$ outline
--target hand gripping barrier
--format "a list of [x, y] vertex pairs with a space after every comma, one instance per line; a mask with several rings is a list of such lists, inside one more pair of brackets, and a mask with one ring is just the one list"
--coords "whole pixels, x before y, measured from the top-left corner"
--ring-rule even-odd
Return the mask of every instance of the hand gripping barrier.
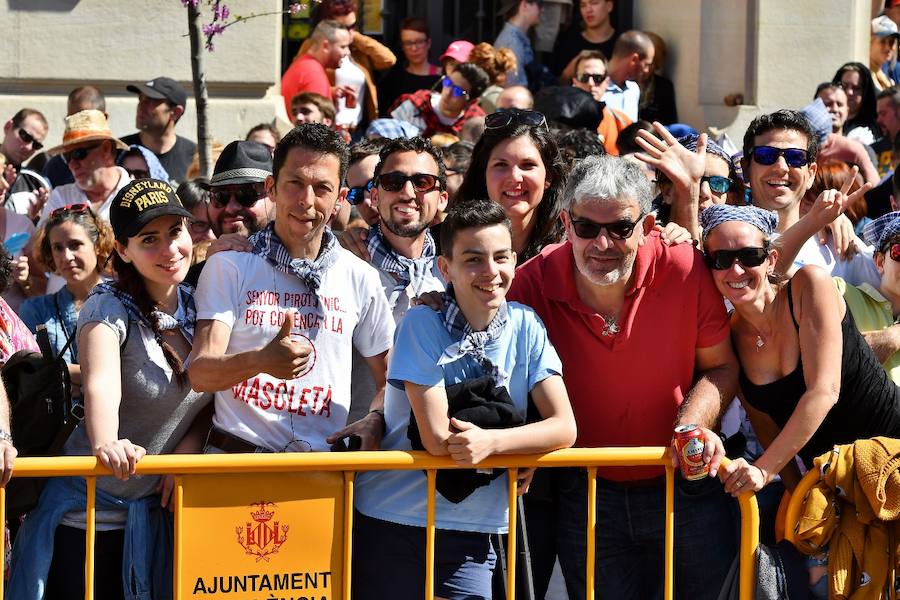
[[[176, 599], [190, 596], [183, 593], [183, 521], [181, 517], [185, 491], [183, 476], [202, 475], [303, 472], [343, 472], [343, 510], [341, 599], [351, 599], [351, 571], [354, 477], [356, 472], [375, 470], [426, 470], [428, 479], [426, 578], [426, 600], [433, 600], [434, 581], [433, 576], [435, 528], [435, 477], [438, 469], [459, 468], [449, 457], [435, 457], [423, 452], [372, 451], [345, 453], [313, 453], [145, 456], [137, 465], [137, 474], [175, 475], [175, 555], [174, 583]], [[593, 600], [594, 591], [597, 467], [659, 465], [666, 469], [666, 482], [664, 598], [672, 600], [674, 591], [674, 491], [675, 471], [670, 462], [669, 449], [664, 447], [567, 449], [540, 455], [493, 456], [478, 464], [478, 468], [508, 468], [509, 523], [507, 599], [516, 598], [516, 486], [518, 469], [532, 467], [587, 467], [588, 487], [586, 598]], [[16, 459], [13, 477], [84, 476], [87, 480], [87, 523], [85, 581], [93, 582], [94, 558], [96, 477], [110, 474], [94, 457], [34, 457]], [[751, 600], [755, 587], [755, 553], [758, 543], [759, 517], [755, 495], [747, 493], [738, 498], [741, 511], [740, 574], [740, 599]], [[5, 490], [0, 489], [0, 522], [5, 522]], [[93, 600], [93, 585], [86, 585], [85, 600]], [[4, 594], [2, 577], [0, 579], [0, 598]]]

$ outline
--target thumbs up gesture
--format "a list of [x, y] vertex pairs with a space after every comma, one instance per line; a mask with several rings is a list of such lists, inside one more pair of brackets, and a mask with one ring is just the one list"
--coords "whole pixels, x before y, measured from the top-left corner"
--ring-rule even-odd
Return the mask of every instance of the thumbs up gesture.
[[285, 314], [283, 324], [276, 335], [262, 350], [264, 371], [269, 374], [280, 379], [289, 380], [297, 378], [305, 370], [312, 348], [308, 345], [291, 339], [291, 331], [294, 323], [295, 311], [290, 310]]

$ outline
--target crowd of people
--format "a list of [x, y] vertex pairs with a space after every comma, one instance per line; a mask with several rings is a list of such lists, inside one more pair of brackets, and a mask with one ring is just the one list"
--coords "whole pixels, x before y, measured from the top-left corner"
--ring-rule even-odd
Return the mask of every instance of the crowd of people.
[[[423, 450], [470, 467], [495, 454], [541, 453], [568, 447], [668, 446], [678, 425], [699, 426], [710, 477], [675, 482], [675, 597], [717, 598], [739, 549], [736, 495], [754, 491], [760, 502], [762, 541], [774, 544], [777, 504], [832, 446], [880, 436], [900, 439], [900, 182], [899, 2], [891, 1], [872, 22], [869, 66], [849, 61], [811, 93], [812, 103], [756, 116], [738, 147], [678, 122], [674, 86], [664, 75], [665, 43], [652, 32], [614, 30], [611, 0], [580, 0], [580, 29], [560, 32], [551, 52], [535, 52], [529, 32], [541, 22], [541, 0], [504, 1], [502, 29], [493, 44], [454, 40], [433, 64], [430, 31], [421, 17], [399, 24], [399, 53], [358, 31], [355, 0], [322, 0], [315, 28], [284, 75], [281, 90], [294, 128], [284, 135], [273, 124], [256, 125], [243, 139], [215, 145], [212, 177], [201, 178], [195, 143], [175, 132], [189, 97], [179, 83], [164, 76], [126, 87], [138, 97], [134, 135], [114, 136], [101, 89], [88, 83], [70, 92], [61, 144], [41, 153], [50, 125], [40, 111], [24, 107], [5, 123], [1, 145], [0, 364], [21, 351], [36, 351], [43, 332], [67, 366], [71, 397], [84, 408], [84, 420], [65, 441], [64, 455], [94, 455], [114, 475], [97, 479], [96, 598], [171, 598], [171, 476], [134, 476], [145, 454]], [[355, 488], [353, 598], [423, 597], [427, 479], [417, 471], [360, 473]], [[598, 470], [596, 586], [603, 598], [657, 598], [663, 594], [665, 479], [662, 467], [629, 467]], [[437, 476], [435, 596], [448, 599], [497, 597], [498, 550], [508, 526], [506, 471]], [[36, 505], [14, 529], [7, 597], [34, 600], [82, 596], [86, 507], [84, 478], [48, 480]], [[570, 599], [585, 598], [588, 475], [581, 467], [519, 471], [534, 597], [544, 598], [558, 562]], [[807, 561], [802, 593], [826, 598], [836, 558], [822, 547]], [[0, 466], [4, 485], [13, 474], [17, 437], [5, 397], [0, 404]]]

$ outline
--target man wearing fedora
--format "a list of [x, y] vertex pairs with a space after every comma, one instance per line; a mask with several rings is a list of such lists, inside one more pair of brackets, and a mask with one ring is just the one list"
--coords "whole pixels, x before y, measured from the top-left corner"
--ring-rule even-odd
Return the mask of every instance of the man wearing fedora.
[[187, 101], [187, 94], [183, 87], [172, 79], [165, 77], [158, 77], [144, 83], [137, 83], [127, 86], [128, 91], [139, 95], [135, 122], [138, 132], [121, 138], [128, 145], [138, 144], [148, 148], [157, 156], [173, 182], [180, 183], [184, 181], [187, 170], [191, 163], [196, 149], [195, 143], [175, 133], [176, 123], [184, 113]]
[[208, 208], [209, 221], [212, 229], [217, 238], [224, 234], [237, 233], [247, 237], [264, 228], [274, 217], [274, 207], [266, 192], [265, 182], [267, 177], [272, 176], [272, 153], [264, 144], [251, 141], [233, 141], [224, 148], [215, 165], [213, 174], [209, 183], [210, 201]]
[[98, 110], [88, 109], [66, 117], [62, 144], [47, 151], [50, 156], [62, 155], [76, 182], [54, 188], [42, 212], [41, 221], [45, 221], [55, 209], [68, 205], [87, 204], [101, 217], [108, 220], [110, 207], [117, 192], [131, 180], [129, 174], [122, 168], [116, 165], [116, 158], [119, 150], [129, 149], [124, 142], [114, 137], [109, 127], [106, 115]]

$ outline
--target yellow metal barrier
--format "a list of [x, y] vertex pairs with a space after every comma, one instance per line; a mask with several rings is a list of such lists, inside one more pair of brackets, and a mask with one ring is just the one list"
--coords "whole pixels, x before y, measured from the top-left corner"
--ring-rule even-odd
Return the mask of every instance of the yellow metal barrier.
[[[344, 600], [350, 600], [354, 479], [355, 472], [377, 470], [426, 470], [428, 482], [426, 573], [426, 600], [434, 600], [433, 568], [434, 564], [435, 477], [438, 469], [460, 468], [448, 457], [435, 457], [423, 452], [381, 451], [377, 452], [187, 455], [146, 456], [138, 463], [137, 474], [178, 475], [334, 471], [344, 471], [344, 501], [342, 551], [344, 563], [342, 593]], [[515, 599], [516, 485], [518, 469], [530, 467], [588, 467], [587, 559], [586, 582], [588, 600], [594, 599], [597, 467], [659, 465], [666, 469], [665, 560], [665, 599], [670, 600], [674, 592], [674, 490], [675, 472], [671, 465], [668, 447], [644, 447], [640, 448], [583, 448], [562, 450], [541, 455], [493, 456], [478, 464], [480, 468], [509, 468], [509, 502], [508, 599]], [[14, 477], [48, 477], [77, 475], [87, 478], [87, 520], [85, 582], [93, 582], [96, 477], [110, 474], [94, 457], [46, 457], [16, 459]], [[755, 552], [758, 544], [759, 518], [755, 495], [743, 494], [738, 498], [741, 512], [740, 575], [740, 599], [751, 600], [755, 586]], [[181, 477], [176, 477], [174, 496], [176, 505], [174, 568], [176, 599], [181, 598], [183, 553], [182, 548], [183, 532], [180, 514], [183, 506], [184, 490]], [[0, 489], [0, 522], [5, 521], [4, 491]], [[93, 585], [85, 585], [85, 599], [93, 599]], [[3, 582], [0, 577], [0, 598], [4, 597]]]

